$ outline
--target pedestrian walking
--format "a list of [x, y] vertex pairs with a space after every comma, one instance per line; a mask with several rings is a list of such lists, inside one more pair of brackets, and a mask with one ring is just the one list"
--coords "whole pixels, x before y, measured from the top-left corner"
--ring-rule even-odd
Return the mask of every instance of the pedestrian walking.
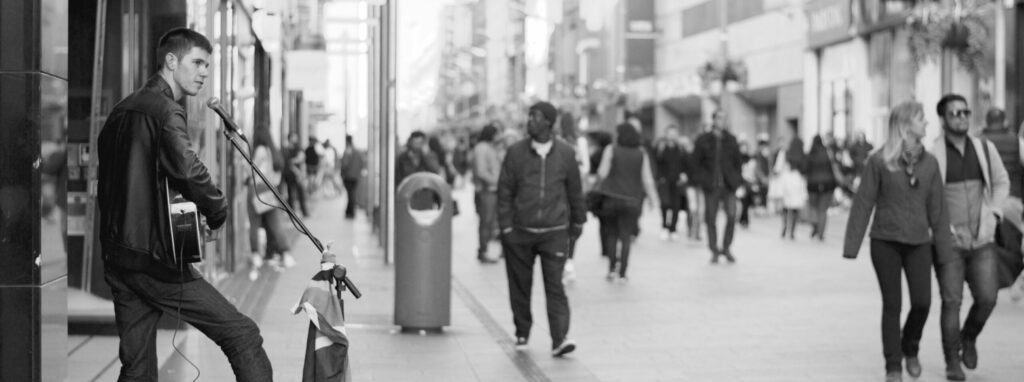
[[[996, 304], [998, 289], [998, 256], [995, 244], [996, 227], [1003, 214], [1001, 207], [1009, 196], [1010, 188], [1006, 171], [994, 145], [986, 140], [968, 136], [971, 111], [965, 98], [957, 94], [947, 94], [940, 99], [937, 108], [944, 132], [934, 143], [930, 151], [937, 159], [945, 185], [945, 199], [953, 235], [952, 244], [956, 255], [935, 265], [942, 300], [941, 319], [942, 338], [947, 370], [947, 379], [957, 381], [966, 379], [960, 364], [974, 370], [978, 361], [976, 340]], [[969, 284], [974, 302], [961, 330], [960, 313], [964, 281]]]
[[[934, 257], [936, 261], [946, 261], [953, 257], [949, 227], [949, 215], [945, 206], [940, 166], [936, 158], [924, 150], [921, 142], [926, 126], [923, 109], [917, 102], [906, 102], [895, 107], [889, 116], [888, 137], [881, 149], [870, 155], [864, 164], [862, 183], [854, 198], [845, 234], [843, 256], [849, 259], [856, 259], [868, 225], [871, 220], [870, 245], [871, 258], [881, 292], [883, 305], [881, 319], [883, 350], [887, 382], [902, 382], [903, 361], [905, 360], [908, 373], [914, 377], [920, 376], [922, 371], [918, 356], [919, 344], [931, 302], [931, 265]], [[902, 282], [901, 272], [905, 273], [910, 297], [910, 309], [901, 331], [900, 324], [902, 293]]]
[[[270, 188], [260, 179], [249, 178], [253, 185], [248, 200], [248, 209], [250, 220], [250, 247], [251, 251], [249, 279], [254, 281], [258, 278], [260, 269], [266, 262], [277, 268], [283, 267], [288, 268], [295, 266], [295, 260], [289, 252], [291, 244], [281, 223], [280, 206]], [[269, 128], [256, 128], [253, 137], [253, 150], [251, 156], [253, 163], [267, 178], [271, 185], [275, 185], [280, 182], [284, 161], [270, 134]], [[260, 254], [260, 230], [262, 230], [266, 239], [264, 251]]]
[[611, 281], [627, 282], [626, 272], [628, 268], [631, 245], [639, 230], [638, 223], [645, 196], [650, 206], [656, 208], [660, 203], [650, 161], [645, 150], [641, 148], [641, 136], [634, 126], [626, 122], [617, 126], [616, 144], [608, 146], [605, 150], [598, 172], [601, 180], [597, 192], [603, 195], [602, 214], [609, 217], [607, 235], [600, 237], [604, 243], [603, 247], [609, 249], [609, 272], [606, 278]]
[[679, 140], [679, 134], [678, 129], [674, 124], [666, 128], [665, 135], [655, 143], [655, 154], [657, 187], [661, 204], [661, 213], [662, 229], [661, 236], [662, 240], [676, 240], [676, 234], [681, 201], [685, 192], [683, 185], [683, 178], [684, 152]]
[[[605, 148], [612, 144], [613, 140], [611, 135], [604, 131], [588, 133], [588, 135], [593, 143], [590, 145], [591, 151], [590, 150], [589, 186], [584, 186], [589, 189], [587, 195], [588, 200], [592, 201], [595, 200], [599, 201], [602, 199], [596, 191], [597, 186], [599, 182], [598, 169], [605, 152]], [[599, 229], [599, 237], [605, 237], [610, 234], [610, 230], [611, 224], [610, 217], [605, 216], [601, 210], [600, 202], [592, 206], [588, 205], [592, 214], [598, 219]], [[600, 240], [602, 257], [609, 257], [611, 250], [607, 245], [606, 241]]]
[[557, 118], [557, 111], [549, 102], [539, 102], [529, 108], [528, 132], [530, 137], [509, 147], [504, 159], [498, 185], [498, 218], [506, 255], [506, 266], [517, 348], [522, 349], [527, 346], [533, 321], [530, 302], [535, 260], [540, 257], [544, 285], [553, 356], [560, 357], [575, 350], [577, 343], [568, 337], [570, 318], [570, 310], [562, 279], [569, 239], [580, 235], [586, 216], [579, 171], [574, 150], [571, 146], [553, 137], [552, 126]]
[[758, 148], [750, 145], [746, 142], [741, 145], [741, 152], [743, 152], [743, 158], [742, 173], [743, 185], [739, 191], [741, 208], [738, 223], [745, 228], [749, 226], [750, 208], [762, 203], [762, 185], [766, 175], [761, 173], [761, 168], [757, 160], [757, 156]]
[[308, 138], [308, 144], [305, 149], [304, 154], [306, 169], [306, 187], [308, 195], [313, 196], [319, 189], [322, 182], [321, 164], [323, 155], [323, 149], [320, 143], [316, 137], [312, 136]]
[[304, 152], [300, 145], [298, 135], [294, 133], [289, 133], [289, 144], [284, 151], [283, 155], [285, 159], [285, 166], [282, 173], [284, 185], [287, 190], [287, 203], [294, 209], [297, 201], [304, 218], [309, 216], [306, 201], [306, 190], [304, 186], [305, 172], [303, 168], [305, 163]]
[[696, 170], [693, 164], [693, 158], [694, 146], [693, 141], [687, 137], [683, 137], [679, 139], [683, 150], [683, 169], [682, 178], [685, 192], [687, 219], [688, 238], [695, 241], [701, 241], [703, 237], [701, 233], [705, 210], [705, 204], [703, 191], [696, 175]]
[[473, 149], [473, 174], [475, 193], [474, 198], [475, 206], [479, 221], [478, 234], [479, 241], [477, 253], [477, 259], [482, 263], [492, 263], [496, 261], [487, 256], [488, 246], [498, 232], [497, 219], [497, 197], [498, 181], [501, 169], [501, 162], [494, 142], [498, 133], [497, 126], [489, 124], [482, 129], [477, 142]]
[[[418, 130], [411, 133], [404, 151], [398, 157], [396, 161], [395, 180], [395, 187], [399, 187], [407, 177], [418, 172], [431, 172], [437, 174], [441, 174], [442, 170], [437, 158], [427, 146], [427, 135]], [[411, 198], [410, 203], [411, 207], [418, 210], [429, 209], [437, 203], [427, 193], [415, 193]]]
[[[588, 185], [585, 174], [589, 172], [590, 165], [589, 144], [585, 137], [580, 136], [575, 118], [571, 113], [563, 112], [559, 118], [559, 123], [555, 125], [554, 131], [557, 138], [575, 148], [576, 160], [581, 178], [581, 183], [584, 193], [590, 191]], [[576, 246], [577, 242], [575, 237], [570, 237], [569, 248], [566, 261], [563, 280], [567, 282], [574, 282], [576, 277], [574, 257], [576, 250]]]
[[[737, 140], [727, 129], [725, 112], [720, 109], [713, 113], [712, 130], [702, 134], [697, 138], [693, 155], [694, 170], [703, 191], [705, 206], [705, 222], [707, 226], [708, 246], [712, 254], [711, 263], [717, 263], [720, 256], [724, 256], [729, 263], [736, 262], [731, 250], [736, 221], [737, 204], [736, 191], [742, 184], [741, 168], [743, 160]], [[727, 218], [722, 245], [718, 246], [716, 221], [720, 207], [724, 212]]]
[[986, 125], [982, 135], [995, 146], [1006, 170], [1010, 186], [1010, 196], [1020, 199], [1022, 195], [1022, 187], [1024, 180], [1024, 167], [1021, 160], [1020, 142], [1017, 132], [1011, 131], [1006, 124], [1006, 115], [1004, 111], [998, 108], [991, 108], [986, 115]]
[[346, 219], [354, 219], [357, 207], [357, 193], [358, 185], [365, 172], [365, 161], [362, 153], [357, 150], [353, 143], [353, 137], [350, 135], [346, 135], [345, 142], [345, 147], [340, 160], [340, 174], [346, 193], [347, 203], [345, 213]]
[[[340, 158], [338, 152], [329, 139], [323, 141], [323, 157], [321, 162], [322, 168], [320, 172], [323, 180], [321, 187], [321, 192], [330, 197], [334, 197], [340, 195], [342, 188], [342, 183], [339, 174], [338, 169], [340, 165]], [[325, 190], [329, 184], [330, 190]]]
[[808, 199], [806, 180], [802, 173], [806, 166], [806, 162], [802, 140], [797, 137], [797, 131], [791, 124], [787, 135], [782, 138], [783, 142], [775, 157], [772, 182], [769, 186], [769, 198], [776, 200], [781, 206], [783, 219], [781, 238], [789, 237], [793, 241], [800, 210], [806, 207]]
[[813, 138], [811, 147], [806, 158], [806, 170], [807, 190], [809, 198], [808, 206], [813, 228], [810, 238], [824, 241], [824, 235], [828, 214], [828, 210], [834, 201], [835, 190], [838, 186], [838, 167], [831, 152], [826, 146], [820, 133]]

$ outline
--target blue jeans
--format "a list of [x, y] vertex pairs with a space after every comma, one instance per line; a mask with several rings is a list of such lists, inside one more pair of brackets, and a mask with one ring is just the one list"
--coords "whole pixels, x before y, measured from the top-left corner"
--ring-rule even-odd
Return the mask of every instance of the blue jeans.
[[[955, 354], [960, 349], [961, 339], [973, 341], [979, 335], [996, 304], [998, 291], [998, 256], [993, 245], [989, 245], [972, 250], [956, 249], [960, 256], [951, 263], [936, 265], [942, 304], [940, 320], [943, 348], [947, 356]], [[974, 302], [965, 320], [961, 331], [959, 318], [965, 280], [970, 287]]]
[[156, 352], [156, 330], [159, 319], [166, 313], [177, 315], [180, 308], [180, 318], [198, 329], [221, 347], [228, 359], [237, 380], [245, 382], [272, 381], [273, 376], [271, 364], [262, 346], [263, 341], [258, 328], [252, 320], [241, 313], [203, 278], [183, 283], [170, 283], [158, 280], [143, 273], [126, 271], [106, 267], [104, 276], [113, 293], [115, 308], [115, 318], [120, 340], [119, 358], [122, 364], [118, 381], [158, 381], [158, 364]]

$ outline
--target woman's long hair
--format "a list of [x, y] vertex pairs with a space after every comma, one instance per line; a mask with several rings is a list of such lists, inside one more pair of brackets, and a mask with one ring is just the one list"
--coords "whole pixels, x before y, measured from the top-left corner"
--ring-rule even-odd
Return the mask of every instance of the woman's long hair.
[[272, 164], [274, 171], [281, 171], [284, 165], [284, 161], [281, 153], [277, 146], [273, 141], [269, 128], [264, 126], [265, 127], [258, 127], [254, 129], [253, 138], [253, 150], [250, 155], [254, 154], [256, 148], [263, 146], [267, 148], [271, 154]]
[[886, 166], [891, 171], [896, 171], [901, 168], [900, 159], [905, 149], [904, 140], [911, 134], [909, 130], [917, 117], [922, 116], [924, 112], [921, 104], [913, 101], [908, 101], [895, 106], [891, 112], [889, 119], [887, 138], [883, 144], [877, 151], [880, 152]]
[[809, 152], [809, 156], [813, 157], [820, 154], [818, 153], [823, 153], [827, 154], [827, 149], [825, 146], [821, 135], [815, 135], [812, 141], [812, 144]]
[[628, 123], [620, 123], [616, 128], [617, 137], [616, 141], [620, 146], [633, 148], [641, 146], [642, 140], [640, 133], [634, 126]]

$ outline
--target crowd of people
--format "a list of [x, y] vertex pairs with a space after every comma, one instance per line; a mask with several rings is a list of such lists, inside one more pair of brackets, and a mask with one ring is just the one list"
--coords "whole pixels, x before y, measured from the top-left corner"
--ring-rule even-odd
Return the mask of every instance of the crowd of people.
[[[998, 289], [1013, 286], [1020, 272], [1009, 263], [1020, 260], [1021, 242], [1004, 233], [1021, 230], [1020, 171], [1022, 163], [1017, 136], [1009, 133], [1001, 110], [990, 110], [986, 116], [987, 128], [980, 136], [971, 134], [970, 117], [972, 112], [964, 96], [949, 94], [941, 98], [935, 109], [941, 123], [942, 133], [934, 142], [923, 142], [926, 127], [924, 107], [914, 101], [896, 106], [889, 117], [888, 138], [880, 149], [872, 153], [863, 164], [863, 176], [856, 193], [846, 230], [843, 257], [856, 259], [870, 220], [870, 254], [882, 294], [882, 338], [887, 382], [901, 381], [904, 365], [908, 374], [916, 379], [923, 371], [918, 356], [923, 329], [929, 315], [933, 268], [941, 298], [941, 346], [945, 359], [947, 380], [958, 381], [967, 379], [963, 367], [974, 370], [978, 365], [979, 354], [976, 341], [996, 305]], [[910, 309], [901, 330], [900, 322], [903, 272], [910, 294]], [[960, 315], [965, 282], [970, 288], [974, 302], [962, 324]]]
[[[989, 111], [984, 139], [967, 135], [970, 111], [962, 96], [949, 95], [937, 106], [944, 134], [928, 148], [921, 142], [925, 129], [923, 108], [912, 101], [893, 108], [883, 145], [876, 150], [861, 132], [841, 141], [826, 133], [817, 134], [806, 147], [793, 123], [785, 127], [773, 143], [764, 137], [750, 142], [731, 133], [724, 110], [714, 111], [709, 126], [692, 140], [672, 125], [654, 140], [645, 140], [635, 118], [616, 126], [614, 131], [579, 132], [572, 116], [543, 101], [530, 108], [525, 138], [497, 124], [485, 125], [464, 150], [439, 150], [423, 132], [414, 132], [398, 162], [399, 179], [419, 170], [451, 175], [457, 155], [465, 153], [465, 175], [471, 177], [479, 226], [478, 261], [489, 264], [505, 258], [517, 347], [527, 347], [532, 321], [530, 298], [534, 262], [540, 258], [554, 356], [571, 353], [577, 344], [568, 338], [569, 310], [564, 286], [577, 278], [573, 261], [576, 242], [589, 215], [598, 221], [602, 255], [608, 260], [607, 281], [627, 284], [631, 246], [640, 233], [639, 219], [645, 208], [661, 217], [661, 240], [676, 241], [680, 220], [685, 220], [688, 240], [707, 241], [711, 264], [738, 261], [731, 249], [736, 225], [747, 227], [754, 209], [781, 215], [781, 238], [794, 241], [799, 222], [807, 223], [811, 240], [824, 241], [830, 209], [841, 206], [851, 209], [842, 255], [855, 259], [870, 221], [870, 251], [883, 299], [882, 334], [887, 381], [900, 381], [904, 363], [911, 376], [921, 375], [918, 346], [930, 303], [931, 269], [935, 269], [942, 298], [941, 328], [948, 380], [965, 380], [961, 364], [972, 370], [978, 362], [976, 339], [995, 305], [996, 291], [1007, 284], [998, 280], [997, 224], [1011, 209], [1020, 223], [1020, 185], [1024, 169], [1019, 136], [1005, 127], [1005, 115], [999, 110]], [[911, 307], [904, 326], [900, 327], [901, 272], [906, 274]], [[970, 287], [975, 302], [961, 328], [959, 315], [965, 281]], [[492, 242], [498, 241], [503, 252], [496, 256], [488, 252]], [[719, 211], [727, 215], [720, 239], [718, 223]]]
[[[307, 146], [302, 147], [297, 134], [288, 135], [288, 144], [281, 148], [276, 145], [268, 129], [255, 129], [251, 155], [253, 162], [281, 194], [285, 196], [290, 207], [301, 213], [303, 217], [309, 217], [307, 198], [318, 195], [329, 197], [339, 196], [344, 192], [348, 201], [344, 217], [351, 220], [355, 217], [357, 206], [357, 191], [359, 180], [366, 174], [364, 153], [354, 148], [352, 136], [346, 136], [344, 149], [340, 154], [328, 139], [321, 143], [316, 137], [309, 137]], [[290, 248], [282, 211], [269, 187], [252, 173], [250, 181], [252, 187], [248, 201], [250, 224], [250, 246], [251, 252], [249, 278], [254, 281], [258, 278], [262, 267], [269, 266], [275, 269], [289, 268], [295, 265], [295, 260], [289, 252]]]

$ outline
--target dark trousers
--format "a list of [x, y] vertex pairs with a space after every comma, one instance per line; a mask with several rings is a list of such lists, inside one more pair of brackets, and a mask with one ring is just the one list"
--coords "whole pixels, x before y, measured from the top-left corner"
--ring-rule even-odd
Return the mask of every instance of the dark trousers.
[[599, 236], [602, 238], [601, 243], [601, 254], [605, 257], [611, 257], [615, 250], [615, 246], [610, 246], [608, 241], [603, 239], [603, 238], [611, 236], [611, 228], [614, 218], [602, 214], [598, 216], [599, 226]]
[[[715, 189], [705, 189], [704, 193], [705, 197], [705, 221], [707, 229], [709, 248], [716, 253], [721, 249], [723, 251], [729, 251], [733, 238], [736, 220], [737, 198], [736, 200], [735, 192], [720, 188]], [[722, 246], [718, 247], [716, 219], [720, 208], [724, 209], [727, 219]]]
[[158, 320], [166, 313], [176, 315], [202, 332], [219, 346], [227, 357], [238, 381], [272, 381], [273, 374], [271, 364], [262, 346], [263, 342], [259, 329], [253, 321], [241, 313], [203, 278], [183, 283], [168, 283], [153, 278], [143, 273], [122, 271], [106, 267], [105, 280], [112, 290], [115, 307], [115, 318], [120, 341], [119, 357], [122, 365], [118, 381], [157, 381], [158, 365], [156, 349], [156, 332]]
[[664, 207], [661, 209], [662, 217], [662, 222], [663, 228], [667, 230], [671, 233], [675, 233], [677, 230], [679, 210], [678, 206], [672, 206], [668, 207]]
[[[282, 254], [290, 250], [290, 244], [287, 236], [281, 223], [279, 210], [272, 209], [262, 214], [257, 214], [250, 205], [250, 244], [251, 252], [256, 253], [259, 249], [259, 245], [258, 228], [263, 227], [266, 234], [266, 248], [264, 254], [264, 258], [269, 259], [276, 254]], [[257, 199], [253, 203], [261, 203]], [[270, 204], [276, 202], [266, 201]]]
[[638, 230], [638, 222], [641, 211], [640, 205], [632, 204], [624, 199], [613, 197], [606, 197], [604, 204], [604, 213], [608, 218], [608, 228], [601, 238], [603, 247], [609, 250], [609, 272], [616, 272], [621, 277], [625, 277], [630, 255], [631, 243]]
[[343, 184], [346, 191], [347, 203], [345, 214], [346, 218], [354, 218], [356, 211], [356, 198], [358, 182], [358, 179], [344, 179]]
[[[957, 250], [960, 256], [955, 260], [949, 263], [937, 265], [936, 269], [942, 303], [940, 322], [942, 333], [943, 348], [947, 356], [956, 354], [960, 347], [962, 339], [973, 341], [982, 330], [996, 304], [998, 291], [998, 256], [992, 245], [972, 250]], [[961, 331], [959, 318], [965, 280], [970, 287], [974, 302], [965, 320]]]
[[827, 221], [828, 209], [834, 200], [834, 189], [830, 189], [830, 190], [818, 192], [819, 191], [809, 192], [809, 206], [811, 209], [813, 232], [814, 235], [819, 235], [823, 237]]
[[287, 190], [287, 203], [294, 209], [296, 206], [296, 200], [298, 201], [301, 211], [304, 216], [309, 216], [306, 201], [305, 189], [299, 182], [296, 176], [291, 176], [285, 175], [283, 178], [285, 182]]
[[674, 181], [662, 179], [659, 183], [659, 189], [662, 203], [661, 208], [662, 227], [671, 233], [675, 233], [677, 230], [678, 216], [680, 208], [680, 203], [681, 195], [686, 193], [681, 186], [680, 188]]
[[[921, 336], [927, 319], [931, 301], [931, 278], [932, 248], [931, 244], [919, 245], [911, 245], [895, 242], [872, 239], [870, 245], [872, 261], [878, 280], [883, 302], [881, 325], [883, 348], [887, 372], [902, 371], [902, 357], [917, 357]], [[900, 321], [902, 298], [902, 285], [901, 270], [906, 276], [910, 299], [910, 309], [901, 333]]]
[[506, 251], [506, 269], [516, 337], [529, 337], [533, 321], [530, 302], [532, 293], [534, 262], [536, 258], [540, 257], [549, 325], [553, 345], [559, 344], [565, 339], [569, 329], [570, 315], [568, 300], [562, 281], [563, 272], [569, 238], [566, 230], [540, 234], [534, 234], [518, 230], [514, 230], [502, 237], [503, 245]]
[[488, 245], [494, 238], [497, 228], [497, 193], [492, 191], [482, 191], [475, 193], [474, 201], [479, 221], [478, 234], [479, 240], [478, 255], [482, 256], [486, 253]]

